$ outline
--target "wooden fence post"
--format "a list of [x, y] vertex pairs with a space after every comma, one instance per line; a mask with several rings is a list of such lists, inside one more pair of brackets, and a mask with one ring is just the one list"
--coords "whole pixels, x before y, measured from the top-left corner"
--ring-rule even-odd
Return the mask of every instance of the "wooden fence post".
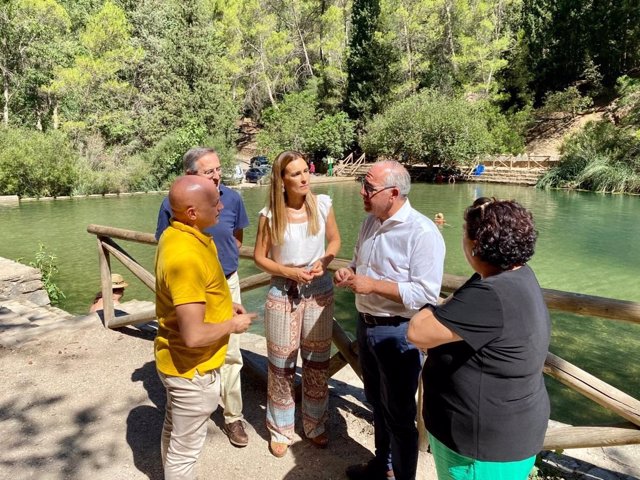
[[103, 237], [97, 235], [100, 274], [101, 278], [101, 287], [103, 304], [104, 326], [108, 327], [115, 317], [112, 290], [111, 271], [109, 253], [104, 247], [103, 240], [107, 240]]

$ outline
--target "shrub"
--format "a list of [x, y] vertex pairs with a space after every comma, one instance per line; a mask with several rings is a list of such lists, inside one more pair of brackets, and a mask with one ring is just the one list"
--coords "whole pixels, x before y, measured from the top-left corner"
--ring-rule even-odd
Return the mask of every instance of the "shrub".
[[481, 102], [471, 103], [463, 99], [448, 97], [432, 91], [424, 91], [394, 104], [381, 114], [377, 115], [366, 127], [367, 132], [361, 139], [360, 145], [368, 154], [393, 156], [406, 158], [411, 162], [423, 162], [427, 164], [453, 165], [471, 163], [476, 156], [493, 151], [503, 151], [506, 141], [495, 139], [504, 136], [498, 130], [507, 128], [504, 124], [498, 128], [496, 112], [492, 110], [490, 116], [485, 104]]
[[355, 124], [349, 118], [345, 112], [338, 112], [337, 114], [326, 116], [322, 118], [313, 126], [309, 132], [305, 143], [304, 150], [323, 157], [329, 155], [335, 157], [341, 157], [347, 148], [351, 145], [355, 138]]
[[160, 186], [166, 186], [176, 176], [181, 174], [183, 169], [182, 164], [182, 157], [189, 148], [202, 144], [207, 134], [206, 130], [202, 125], [190, 124], [164, 136], [158, 143], [145, 153], [145, 156], [152, 167], [152, 174], [156, 182]]
[[39, 248], [35, 255], [35, 260], [29, 263], [30, 266], [36, 268], [41, 271], [43, 285], [49, 297], [50, 302], [54, 305], [58, 305], [66, 297], [65, 295], [55, 282], [54, 277], [58, 274], [57, 257], [55, 254], [49, 253], [44, 245], [40, 242]]
[[57, 131], [44, 133], [12, 128], [0, 129], [0, 195], [18, 195], [22, 197], [37, 196], [61, 196], [71, 194], [77, 178], [77, 172], [75, 163], [77, 156], [65, 135]]
[[572, 117], [582, 112], [593, 105], [593, 99], [588, 96], [583, 96], [576, 86], [570, 86], [564, 90], [553, 92], [547, 92], [544, 98], [542, 107], [538, 111], [538, 115], [547, 116], [554, 113], [561, 113]]
[[157, 144], [142, 154], [143, 163], [149, 164], [150, 174], [147, 184], [151, 183], [156, 188], [166, 188], [175, 177], [183, 173], [182, 156], [191, 148], [197, 146], [203, 146], [215, 148], [218, 153], [223, 170], [234, 163], [235, 155], [234, 147], [222, 132], [209, 133], [205, 127], [198, 123], [190, 123], [184, 127], [177, 129], [173, 132], [164, 136]]
[[352, 143], [355, 137], [355, 125], [343, 111], [329, 116], [319, 110], [315, 84], [313, 81], [308, 88], [300, 92], [292, 93], [285, 96], [277, 108], [267, 108], [262, 117], [263, 128], [257, 137], [259, 152], [273, 157], [283, 150], [297, 150], [319, 156], [332, 155], [340, 158]]
[[554, 187], [577, 188], [607, 193], [640, 193], [640, 140], [631, 128], [617, 128], [608, 121], [588, 123], [584, 129], [568, 139], [562, 147], [562, 155], [560, 164], [545, 174], [537, 185], [543, 188]]
[[620, 95], [613, 117], [617, 118], [622, 126], [629, 126], [640, 127], [640, 80], [626, 76], [622, 76], [617, 80], [616, 89]]

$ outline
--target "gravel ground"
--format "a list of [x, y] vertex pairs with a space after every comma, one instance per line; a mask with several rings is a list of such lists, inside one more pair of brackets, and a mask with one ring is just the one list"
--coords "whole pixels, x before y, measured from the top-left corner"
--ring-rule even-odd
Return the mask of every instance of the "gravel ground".
[[[150, 337], [133, 329], [107, 330], [97, 325], [78, 330], [48, 333], [16, 349], [0, 349], [0, 374], [4, 380], [0, 401], [0, 430], [5, 446], [0, 454], [0, 479], [71, 479], [112, 480], [161, 479], [159, 444], [165, 400], [164, 390], [156, 374]], [[331, 381], [329, 432], [331, 445], [325, 450], [318, 449], [299, 437], [284, 458], [278, 460], [268, 452], [264, 415], [266, 395], [264, 382], [247, 368], [243, 372], [243, 396], [250, 437], [250, 445], [241, 449], [231, 446], [223, 432], [221, 408], [212, 416], [206, 444], [198, 465], [199, 478], [236, 479], [342, 479], [347, 465], [368, 460], [372, 456], [373, 431], [370, 411], [363, 405], [361, 384], [349, 385], [357, 378], [348, 366]], [[243, 337], [243, 347], [259, 352], [264, 350], [264, 338], [246, 333]], [[428, 455], [422, 454], [421, 469], [427, 469]]]
[[[48, 332], [17, 348], [0, 348], [0, 375], [4, 379], [0, 395], [0, 435], [4, 442], [0, 457], [0, 479], [159, 480], [163, 477], [160, 465], [159, 444], [165, 400], [164, 390], [155, 372], [151, 337], [130, 327], [116, 331], [104, 329], [96, 319], [95, 324], [86, 321], [83, 328]], [[372, 416], [364, 401], [361, 382], [347, 366], [331, 379], [329, 427], [330, 445], [326, 450], [317, 449], [299, 436], [284, 458], [278, 460], [268, 452], [264, 415], [266, 395], [264, 381], [249, 368], [242, 370], [244, 409], [250, 436], [250, 445], [241, 449], [231, 446], [221, 429], [222, 417], [220, 408], [212, 417], [206, 443], [198, 465], [199, 479], [345, 479], [344, 470], [349, 464], [367, 461], [372, 456], [373, 440]], [[625, 467], [609, 459], [602, 449], [567, 451], [554, 460], [584, 458], [601, 467], [588, 474], [569, 476], [565, 470], [566, 479], [632, 479], [638, 464], [638, 450], [624, 449]], [[258, 362], [264, 361], [264, 338], [244, 333], [242, 346], [248, 357]], [[421, 452], [418, 479], [436, 480], [431, 455]], [[545, 478], [562, 478], [561, 474], [555, 477], [545, 468]], [[585, 465], [577, 460], [572, 465]]]

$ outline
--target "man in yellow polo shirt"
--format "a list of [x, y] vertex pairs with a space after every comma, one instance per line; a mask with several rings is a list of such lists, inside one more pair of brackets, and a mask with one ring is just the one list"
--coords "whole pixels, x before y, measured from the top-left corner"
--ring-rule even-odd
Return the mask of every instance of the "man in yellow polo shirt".
[[214, 242], [203, 230], [215, 224], [223, 207], [217, 187], [208, 179], [197, 176], [183, 176], [174, 182], [168, 195], [173, 215], [171, 224], [160, 237], [156, 257], [156, 310], [159, 326], [155, 344], [156, 367], [167, 392], [166, 412], [161, 443], [165, 480], [195, 480], [195, 465], [205, 442], [208, 418], [217, 407], [220, 394], [220, 368], [224, 361], [229, 334], [246, 332], [256, 314], [246, 312], [241, 305], [232, 303], [232, 297], [219, 260]]

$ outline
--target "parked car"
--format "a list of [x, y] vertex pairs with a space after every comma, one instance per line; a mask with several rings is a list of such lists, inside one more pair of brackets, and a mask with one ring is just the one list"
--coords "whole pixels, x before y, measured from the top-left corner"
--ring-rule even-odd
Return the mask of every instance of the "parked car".
[[263, 171], [265, 176], [271, 174], [272, 170], [272, 165], [270, 164], [266, 164], [268, 165], [263, 165], [259, 167], [257, 167]]
[[245, 174], [245, 178], [247, 182], [256, 183], [264, 176], [269, 173], [263, 168], [249, 168]]
[[270, 165], [270, 164], [266, 156], [255, 156], [250, 159], [250, 166], [255, 168], [260, 167], [266, 165]]

